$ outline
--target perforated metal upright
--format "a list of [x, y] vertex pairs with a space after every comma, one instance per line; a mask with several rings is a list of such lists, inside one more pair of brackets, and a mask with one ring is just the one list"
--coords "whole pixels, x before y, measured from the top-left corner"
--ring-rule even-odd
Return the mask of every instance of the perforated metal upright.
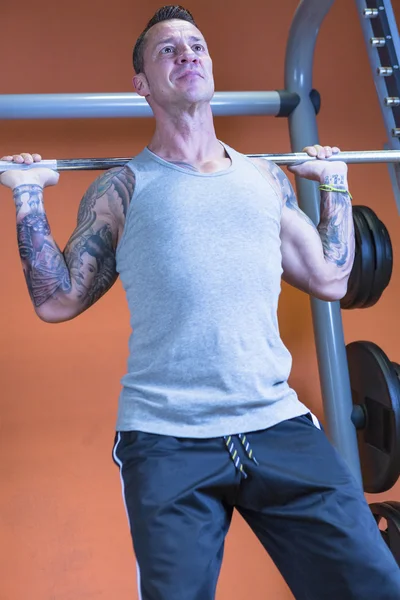
[[[355, 0], [366, 45], [375, 86], [387, 135], [387, 142], [384, 149], [400, 150], [400, 39], [395, 17], [390, 0]], [[398, 164], [388, 166], [398, 210], [400, 213], [400, 168]]]
[[[351, 419], [352, 401], [340, 306], [339, 302], [328, 303], [311, 297], [311, 306], [323, 404], [329, 437], [348, 464], [357, 480], [362, 483], [356, 431]], [[298, 93], [300, 102], [289, 118], [289, 127], [292, 151], [297, 152], [307, 145], [311, 145], [319, 142], [318, 131], [315, 110], [310, 95], [312, 91], [312, 73], [315, 44], [321, 23], [335, 0], [301, 0], [290, 29], [285, 62], [285, 91]], [[301, 208], [316, 224], [319, 220], [320, 197], [317, 183], [296, 177], [297, 194]]]

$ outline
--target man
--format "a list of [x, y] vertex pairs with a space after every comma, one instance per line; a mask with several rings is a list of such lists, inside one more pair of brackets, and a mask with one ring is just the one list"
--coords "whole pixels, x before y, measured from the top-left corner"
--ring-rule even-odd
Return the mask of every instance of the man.
[[[279, 168], [262, 160], [251, 160], [216, 139], [210, 105], [214, 90], [212, 63], [205, 40], [189, 12], [180, 7], [165, 7], [156, 13], [137, 42], [134, 51], [135, 91], [146, 98], [155, 115], [156, 129], [149, 146], [123, 169], [112, 169], [95, 180], [81, 202], [76, 229], [62, 253], [51, 236], [42, 200], [43, 187], [57, 184], [58, 174], [45, 169], [5, 172], [0, 181], [14, 191], [21, 259], [36, 313], [46, 322], [66, 321], [83, 312], [111, 287], [120, 273], [131, 311], [130, 355], [121, 393], [113, 457], [119, 468], [138, 566], [140, 595], [144, 600], [213, 600], [225, 541], [234, 507], [245, 518], [273, 559], [298, 600], [394, 600], [400, 598], [400, 571], [380, 534], [360, 488], [310, 412], [287, 383], [292, 359], [280, 339], [276, 317], [281, 277], [294, 286], [323, 300], [334, 301], [344, 296], [354, 257], [354, 236], [346, 164], [326, 161], [337, 148], [309, 147], [306, 152], [320, 159], [291, 169], [295, 174], [321, 182], [321, 218], [317, 229], [298, 207], [290, 183]], [[39, 155], [22, 154], [3, 158], [28, 163], [41, 160]], [[89, 253], [92, 239], [101, 240]]]

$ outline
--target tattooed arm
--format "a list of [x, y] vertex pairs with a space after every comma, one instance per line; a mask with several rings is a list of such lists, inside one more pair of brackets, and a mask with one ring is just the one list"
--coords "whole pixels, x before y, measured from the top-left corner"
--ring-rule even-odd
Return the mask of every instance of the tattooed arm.
[[[70, 274], [71, 284], [70, 299], [73, 299], [74, 312], [73, 317], [81, 313], [97, 301], [115, 282], [117, 278], [115, 254], [118, 242], [123, 230], [127, 211], [134, 188], [134, 175], [128, 167], [111, 169], [102, 175], [89, 187], [80, 204], [77, 221], [77, 226], [66, 246], [63, 253]], [[53, 301], [63, 303], [63, 295], [59, 299], [57, 293]], [[54, 304], [56, 311], [58, 306]]]
[[[295, 287], [320, 299], [330, 301], [338, 300], [346, 294], [348, 280], [354, 260], [354, 234], [351, 203], [348, 192], [347, 169], [345, 163], [316, 161], [312, 163], [305, 163], [299, 167], [292, 169], [301, 176], [311, 179], [318, 179], [322, 183], [344, 191], [334, 192], [321, 192], [320, 221], [316, 227], [299, 207], [292, 187], [289, 180], [280, 168], [274, 164], [264, 161], [263, 169], [280, 196], [283, 204], [281, 220], [281, 242], [283, 279]], [[315, 165], [316, 173], [310, 177], [312, 165]]]
[[1, 182], [12, 188], [17, 211], [17, 234], [21, 260], [29, 292], [37, 315], [43, 320], [49, 322], [60, 322], [72, 319], [94, 304], [114, 283], [117, 278], [115, 253], [118, 241], [123, 229], [127, 208], [134, 188], [134, 178], [130, 170], [125, 167], [112, 169], [97, 178], [85, 194], [80, 204], [76, 228], [62, 253], [52, 236], [43, 202], [43, 187], [50, 184], [46, 182], [46, 169], [37, 169], [30, 171], [11, 171], [1, 176]]

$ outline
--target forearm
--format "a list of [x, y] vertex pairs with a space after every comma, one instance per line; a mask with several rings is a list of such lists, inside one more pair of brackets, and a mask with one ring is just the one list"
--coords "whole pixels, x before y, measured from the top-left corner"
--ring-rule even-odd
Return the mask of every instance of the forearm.
[[321, 190], [320, 221], [317, 227], [321, 239], [325, 261], [328, 280], [342, 288], [346, 291], [348, 279], [353, 265], [355, 248], [353, 220], [352, 216], [351, 199], [348, 189], [347, 173], [333, 172], [324, 175], [321, 181], [322, 185], [333, 187], [336, 191], [327, 191]]
[[27, 285], [34, 308], [39, 317], [47, 321], [47, 315], [54, 313], [56, 308], [64, 307], [66, 316], [72, 293], [71, 277], [62, 252], [57, 245], [52, 235], [43, 204], [43, 189], [40, 185], [25, 183], [14, 187], [13, 194], [17, 216], [17, 236], [20, 256]]

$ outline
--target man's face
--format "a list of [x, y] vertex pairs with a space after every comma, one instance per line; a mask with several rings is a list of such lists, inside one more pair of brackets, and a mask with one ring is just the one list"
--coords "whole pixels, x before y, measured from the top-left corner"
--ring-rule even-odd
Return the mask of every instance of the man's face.
[[77, 279], [77, 283], [78, 287], [83, 288], [87, 291], [91, 282], [98, 272], [98, 267], [96, 258], [89, 254], [89, 253], [85, 251], [80, 255], [79, 269]]
[[172, 104], [184, 107], [185, 105], [210, 101], [214, 93], [214, 83], [212, 71], [212, 63], [205, 40], [200, 31], [190, 23], [185, 21], [176, 19], [162, 22], [152, 27], [147, 34], [144, 53], [144, 72], [133, 79], [136, 89], [140, 95], [145, 96], [151, 105], [164, 107]]

